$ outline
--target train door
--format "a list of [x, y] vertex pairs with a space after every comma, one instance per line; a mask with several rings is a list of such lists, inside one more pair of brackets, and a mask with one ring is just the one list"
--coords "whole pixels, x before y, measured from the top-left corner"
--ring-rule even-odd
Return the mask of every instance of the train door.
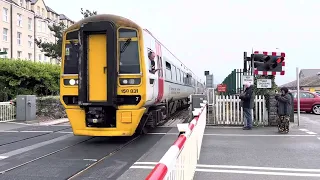
[[88, 70], [89, 78], [88, 76], [89, 84], [89, 92], [95, 92], [93, 93], [89, 93], [89, 101], [106, 101], [107, 99], [107, 78], [106, 74], [107, 62], [106, 63], [107, 53], [106, 49], [107, 45], [107, 36], [104, 34], [93, 34], [88, 36]]
[[156, 103], [162, 102], [161, 101], [163, 97], [164, 91], [164, 82], [163, 73], [162, 58], [162, 54], [161, 45], [157, 40], [156, 43], [156, 49], [157, 65], [158, 69], [161, 69], [157, 71], [158, 75], [158, 93], [156, 101]]

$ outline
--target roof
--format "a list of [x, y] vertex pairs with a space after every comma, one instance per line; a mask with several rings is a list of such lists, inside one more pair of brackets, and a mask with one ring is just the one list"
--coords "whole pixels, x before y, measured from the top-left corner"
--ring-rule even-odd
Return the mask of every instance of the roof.
[[319, 74], [320, 70], [320, 69], [301, 69], [300, 72], [300, 78], [312, 76], [317, 75], [318, 72]]
[[46, 6], [47, 11], [50, 12], [54, 13], [59, 15], [60, 14], [56, 12], [48, 6]]
[[63, 14], [58, 15], [60, 16], [59, 19], [62, 20], [67, 20], [73, 22], [75, 21], [73, 21]]
[[[316, 75], [312, 75], [314, 76], [311, 76], [300, 78], [300, 86], [303, 87], [315, 87], [319, 86], [320, 88], [320, 76]], [[297, 87], [297, 82], [296, 80], [282, 85], [279, 87], [285, 87], [289, 88], [293, 87]]]

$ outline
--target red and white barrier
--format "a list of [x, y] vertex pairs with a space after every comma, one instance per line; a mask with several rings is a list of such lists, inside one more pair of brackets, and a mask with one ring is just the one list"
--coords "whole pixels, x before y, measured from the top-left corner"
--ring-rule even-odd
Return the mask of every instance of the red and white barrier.
[[[185, 124], [188, 126], [185, 130], [183, 134], [180, 135], [174, 143], [169, 149], [147, 177], [146, 180], [161, 180], [165, 179], [169, 180], [182, 179], [193, 179], [196, 168], [197, 162], [199, 160], [202, 141], [203, 136], [206, 124], [207, 108], [205, 100], [204, 103], [201, 103], [201, 108], [197, 108], [193, 113], [195, 117], [189, 124]], [[182, 128], [183, 124], [180, 124], [178, 127]]]

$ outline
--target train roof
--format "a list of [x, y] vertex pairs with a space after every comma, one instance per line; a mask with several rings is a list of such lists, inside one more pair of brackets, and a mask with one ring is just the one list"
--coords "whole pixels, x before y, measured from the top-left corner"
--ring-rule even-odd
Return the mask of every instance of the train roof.
[[81, 24], [91, 22], [107, 21], [111, 21], [119, 25], [124, 25], [128, 27], [137, 28], [135, 29], [141, 30], [141, 27], [137, 24], [131, 20], [123, 17], [121, 16], [110, 14], [98, 14], [100, 15], [96, 15], [85, 18], [77, 22], [65, 30], [67, 31], [71, 31], [79, 28]]
[[[76, 22], [71, 26], [65, 30], [65, 32], [75, 30], [80, 28], [81, 24], [91, 22], [107, 21], [111, 21], [121, 26], [122, 25], [126, 25], [124, 26], [135, 28], [139, 30], [142, 30], [142, 28], [138, 24], [131, 20], [124, 17], [112, 14], [98, 14], [100, 15], [96, 15], [88, 17]], [[155, 39], [175, 57], [178, 61], [184, 65], [191, 74], [199, 79], [201, 79], [195, 75], [190, 68], [189, 68], [178, 58], [152, 34], [149, 30], [145, 29], [143, 29], [145, 31], [149, 34]]]

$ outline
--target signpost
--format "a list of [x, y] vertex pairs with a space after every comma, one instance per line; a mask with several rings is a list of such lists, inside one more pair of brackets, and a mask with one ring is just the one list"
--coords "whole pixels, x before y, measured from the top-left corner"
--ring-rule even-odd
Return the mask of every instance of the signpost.
[[243, 75], [243, 84], [247, 83], [251, 84], [254, 84], [254, 77], [249, 75]]
[[257, 88], [272, 88], [272, 83], [271, 79], [257, 79]]
[[227, 88], [227, 85], [225, 84], [221, 84], [217, 85], [217, 88], [218, 92], [226, 92]]

